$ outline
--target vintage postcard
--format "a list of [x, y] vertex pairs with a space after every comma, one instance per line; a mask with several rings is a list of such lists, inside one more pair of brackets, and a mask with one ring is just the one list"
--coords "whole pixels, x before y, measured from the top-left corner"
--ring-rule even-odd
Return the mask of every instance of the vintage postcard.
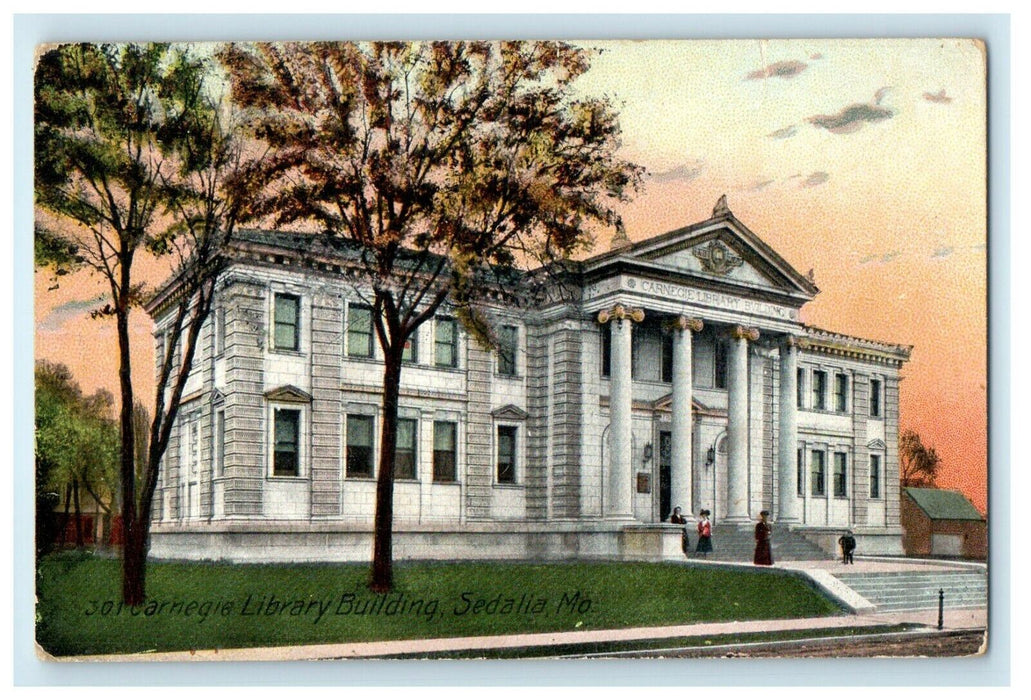
[[669, 657], [953, 657], [983, 654], [987, 637], [987, 291], [986, 45], [977, 39], [775, 40], [48, 44], [37, 47], [34, 70], [36, 646], [45, 661]]

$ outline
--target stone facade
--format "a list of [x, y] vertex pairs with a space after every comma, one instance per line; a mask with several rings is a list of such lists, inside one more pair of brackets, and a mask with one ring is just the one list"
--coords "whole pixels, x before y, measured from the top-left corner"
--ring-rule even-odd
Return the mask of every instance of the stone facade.
[[[395, 481], [395, 552], [410, 558], [642, 556], [642, 542], [657, 542], [655, 556], [664, 556], [674, 532], [660, 525], [675, 504], [690, 512], [710, 509], [714, 523], [748, 523], [762, 510], [818, 539], [850, 527], [881, 552], [900, 552], [897, 437], [899, 372], [911, 348], [822, 331], [802, 324], [798, 312], [819, 290], [723, 208], [709, 220], [591, 258], [578, 265], [574, 297], [531, 305], [496, 303], [489, 311], [514, 339], [515, 357], [503, 366], [496, 353], [480, 348], [448, 315], [447, 307], [420, 327], [402, 374], [399, 415], [412, 435], [407, 457], [413, 468]], [[218, 285], [215, 309], [202, 333], [194, 374], [161, 472], [152, 538], [154, 556], [251, 560], [367, 560], [371, 545], [383, 366], [375, 339], [366, 332], [362, 289], [342, 260], [298, 249], [296, 235], [243, 231], [233, 250], [233, 262]], [[150, 303], [159, 359], [168, 322], [165, 292]], [[457, 360], [441, 365], [439, 344]]]

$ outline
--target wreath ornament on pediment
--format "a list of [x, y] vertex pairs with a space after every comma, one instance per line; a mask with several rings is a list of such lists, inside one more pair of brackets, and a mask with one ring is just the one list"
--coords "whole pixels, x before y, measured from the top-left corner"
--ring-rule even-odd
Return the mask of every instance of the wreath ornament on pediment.
[[692, 252], [701, 263], [705, 271], [720, 275], [725, 275], [735, 268], [743, 264], [743, 259], [735, 254], [723, 243], [717, 240], [712, 240], [708, 245], [695, 248]]

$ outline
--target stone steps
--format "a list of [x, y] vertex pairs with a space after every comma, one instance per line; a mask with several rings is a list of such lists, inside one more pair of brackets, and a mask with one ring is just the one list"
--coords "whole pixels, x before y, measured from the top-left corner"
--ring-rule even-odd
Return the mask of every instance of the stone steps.
[[[755, 547], [754, 532], [754, 524], [749, 525], [713, 525], [713, 552], [708, 555], [709, 559], [717, 561], [740, 562], [752, 562]], [[774, 562], [787, 561], [801, 561], [826, 560], [834, 558], [803, 537], [785, 528], [776, 528], [771, 543]], [[692, 531], [691, 536], [692, 557], [694, 548], [697, 544], [697, 533]]]
[[983, 571], [952, 570], [936, 572], [879, 572], [835, 574], [836, 578], [876, 606], [879, 611], [903, 611], [936, 608], [939, 602], [939, 590], [944, 590], [944, 608], [952, 609], [987, 606], [987, 577]]

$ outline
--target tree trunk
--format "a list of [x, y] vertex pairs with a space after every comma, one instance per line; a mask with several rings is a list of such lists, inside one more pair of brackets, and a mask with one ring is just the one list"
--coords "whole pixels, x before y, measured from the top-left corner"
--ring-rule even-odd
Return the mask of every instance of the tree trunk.
[[[117, 308], [117, 331], [119, 348], [120, 412], [121, 443], [120, 448], [120, 468], [123, 539], [123, 602], [129, 605], [140, 605], [144, 599], [144, 563], [139, 538], [135, 486], [135, 435], [133, 419], [134, 400], [131, 373], [131, 356], [128, 318], [129, 308]], [[129, 291], [128, 269], [130, 261], [122, 260], [121, 300], [127, 299]]]
[[126, 605], [141, 605], [145, 599], [145, 575], [146, 553], [143, 541], [140, 537], [140, 528], [135, 526], [127, 527], [123, 523], [123, 533], [125, 538], [123, 548], [123, 599]]
[[63, 549], [67, 538], [67, 529], [69, 521], [69, 517], [71, 498], [71, 484], [67, 484], [64, 505], [63, 517], [61, 519], [59, 542], [59, 548]]
[[73, 491], [75, 523], [75, 527], [76, 547], [80, 549], [84, 548], [84, 539], [82, 529], [82, 518], [80, 501], [79, 486], [78, 479], [73, 479]]
[[384, 390], [382, 407], [383, 419], [376, 497], [373, 558], [370, 588], [377, 593], [389, 592], [392, 588], [392, 534], [394, 467], [397, 432], [398, 402], [401, 372], [401, 353], [404, 345], [396, 342], [396, 350], [386, 352], [383, 386]]

